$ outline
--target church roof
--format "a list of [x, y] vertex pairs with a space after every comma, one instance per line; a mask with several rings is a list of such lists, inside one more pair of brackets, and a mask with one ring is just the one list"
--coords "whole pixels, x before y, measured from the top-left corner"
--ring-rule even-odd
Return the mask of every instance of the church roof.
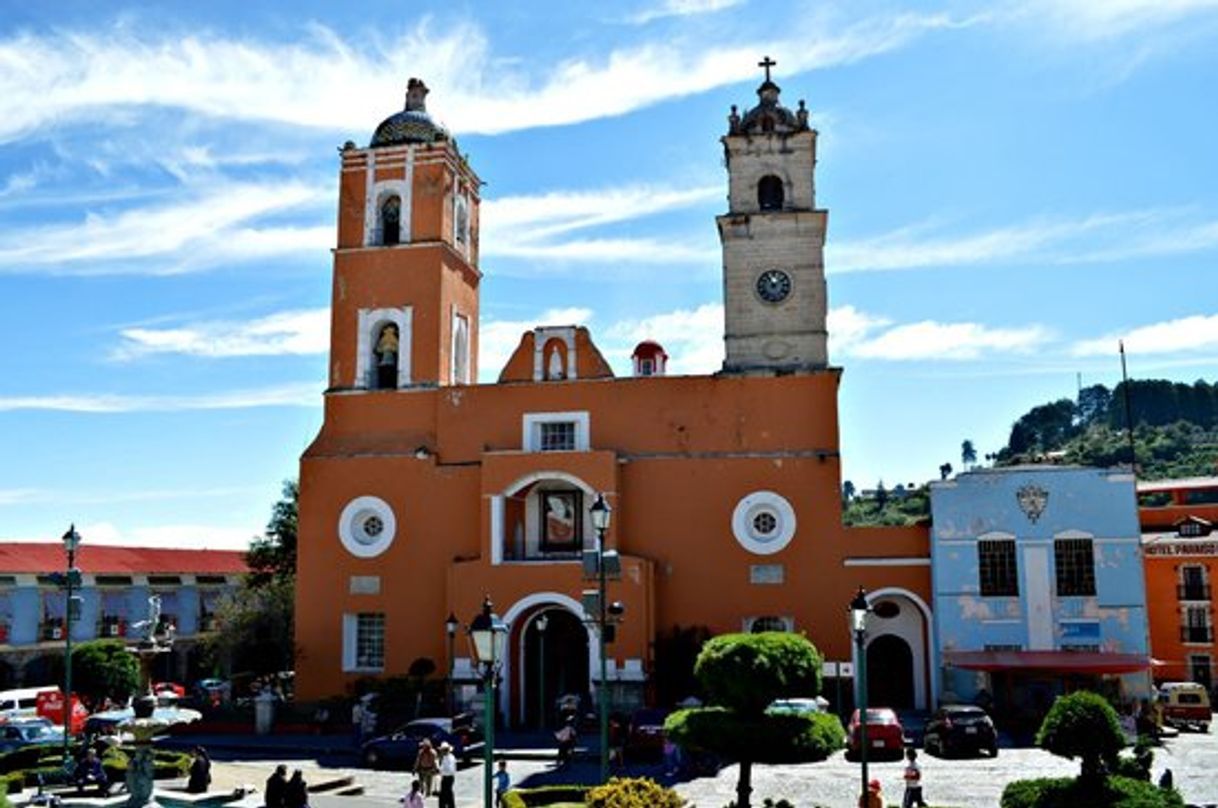
[[432, 143], [449, 139], [449, 133], [444, 127], [432, 119], [425, 106], [425, 98], [429, 91], [424, 82], [417, 78], [410, 78], [408, 84], [404, 109], [388, 117], [378, 125], [370, 143], [371, 148], [384, 146], [417, 143]]
[[781, 88], [770, 79], [770, 69], [775, 63], [767, 57], [758, 65], [765, 68], [766, 78], [758, 88], [759, 103], [745, 113], [743, 117], [738, 114], [736, 105], [732, 106], [729, 118], [729, 131], [731, 135], [773, 133], [785, 134], [809, 129], [808, 114], [804, 101], [800, 99], [798, 109], [794, 112], [780, 103], [779, 99]]
[[[244, 551], [90, 545], [83, 542], [77, 552], [77, 565], [84, 573], [119, 574], [180, 573], [191, 574], [236, 574], [248, 572]], [[64, 549], [61, 543], [0, 542], [0, 572], [11, 574], [34, 573], [49, 573], [63, 568], [65, 561]]]

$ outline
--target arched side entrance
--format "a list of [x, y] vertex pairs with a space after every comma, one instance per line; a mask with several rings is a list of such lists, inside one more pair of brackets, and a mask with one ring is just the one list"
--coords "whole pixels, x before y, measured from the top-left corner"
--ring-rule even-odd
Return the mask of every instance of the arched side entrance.
[[868, 704], [906, 710], [915, 707], [913, 656], [907, 641], [895, 635], [887, 634], [876, 638], [867, 645]]
[[[934, 706], [937, 680], [932, 647], [933, 627], [930, 609], [918, 595], [906, 589], [891, 587], [868, 593], [867, 600], [873, 611], [868, 620], [867, 658], [869, 703], [877, 706], [906, 707], [929, 709]], [[900, 699], [903, 703], [887, 703], [871, 699], [873, 693], [883, 700]], [[852, 652], [856, 669], [859, 661], [855, 647]], [[874, 656], [871, 648], [879, 643]]]
[[579, 619], [565, 609], [541, 607], [528, 621], [522, 630], [523, 638], [521, 671], [523, 695], [521, 717], [524, 726], [545, 728], [556, 726], [557, 700], [566, 697], [586, 701], [589, 679], [587, 646], [588, 638], [587, 631]]
[[[536, 706], [541, 701], [540, 690], [542, 685], [538, 660], [542, 650], [535, 621], [544, 614], [547, 619], [545, 647], [545, 691], [550, 700], [549, 720], [553, 720], [554, 699], [563, 694], [557, 687], [565, 687], [587, 699], [593, 688], [589, 673], [599, 665], [598, 647], [593, 629], [582, 622], [583, 609], [579, 602], [564, 594], [555, 592], [540, 592], [521, 598], [504, 613], [503, 619], [509, 626], [509, 655], [501, 670], [501, 688], [499, 694], [499, 710], [513, 726], [536, 726], [541, 715]], [[552, 641], [549, 634], [553, 629], [558, 636]]]

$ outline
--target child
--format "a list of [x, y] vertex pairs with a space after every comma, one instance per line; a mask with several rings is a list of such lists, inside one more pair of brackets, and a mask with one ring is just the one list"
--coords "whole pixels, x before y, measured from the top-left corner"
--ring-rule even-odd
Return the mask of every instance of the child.
[[903, 801], [903, 808], [913, 808], [916, 804], [920, 808], [926, 808], [927, 804], [922, 797], [921, 775], [920, 768], [916, 761], [917, 757], [916, 750], [912, 747], [906, 750], [906, 765], [904, 771], [904, 776], [905, 789]]
[[421, 783], [417, 778], [411, 782], [411, 791], [399, 801], [403, 804], [405, 808], [423, 808], [425, 806]]
[[869, 782], [867, 793], [860, 795], [858, 803], [859, 808], [884, 808], [883, 798], [881, 792], [881, 784], [879, 780], [874, 779]]
[[496, 805], [502, 806], [504, 796], [511, 786], [511, 781], [510, 776], [507, 771], [507, 761], [501, 758], [498, 762], [498, 769], [494, 776], [496, 799]]

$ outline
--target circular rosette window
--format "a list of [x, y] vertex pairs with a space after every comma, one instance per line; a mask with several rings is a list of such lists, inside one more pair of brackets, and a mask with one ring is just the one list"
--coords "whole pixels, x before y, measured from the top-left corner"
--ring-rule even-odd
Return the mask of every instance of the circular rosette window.
[[732, 530], [735, 538], [743, 547], [754, 554], [767, 555], [778, 552], [787, 546], [795, 535], [796, 521], [793, 506], [783, 497], [771, 491], [758, 491], [750, 494], [741, 499], [734, 510], [732, 520]]
[[396, 519], [390, 506], [379, 498], [371, 496], [364, 496], [351, 500], [343, 510], [339, 520], [339, 535], [343, 545], [352, 555], [363, 558], [374, 557], [384, 552], [390, 545], [395, 537], [396, 527]]

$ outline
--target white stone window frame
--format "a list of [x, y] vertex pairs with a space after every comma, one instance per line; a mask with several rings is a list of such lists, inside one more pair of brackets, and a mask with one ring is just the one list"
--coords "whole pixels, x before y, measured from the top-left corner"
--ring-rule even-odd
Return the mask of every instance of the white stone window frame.
[[[386, 654], [386, 644], [385, 617], [384, 613], [366, 612], [358, 613], [343, 613], [342, 618], [342, 671], [348, 673], [378, 673], [384, 670], [384, 661]], [[359, 619], [362, 614], [380, 614], [382, 631], [381, 643], [382, 649], [380, 666], [358, 665], [359, 625]]]
[[[396, 517], [391, 506], [383, 500], [374, 496], [361, 496], [353, 499], [345, 506], [338, 520], [338, 532], [341, 543], [350, 554], [359, 558], [372, 558], [380, 555], [389, 549], [396, 536]], [[363, 524], [374, 517], [381, 521], [381, 531], [373, 537], [363, 532]]]
[[522, 418], [522, 449], [527, 452], [541, 452], [541, 425], [547, 423], [558, 423], [571, 422], [575, 424], [575, 443], [573, 451], [590, 451], [590, 415], [588, 411], [525, 413]]
[[795, 632], [795, 617], [788, 615], [765, 614], [761, 615], [749, 616], [742, 619], [742, 633], [753, 633], [753, 628], [757, 621], [765, 619], [777, 619], [783, 622], [784, 626], [783, 631], [790, 632]]
[[[469, 385], [471, 381], [471, 338], [469, 317], [459, 312], [454, 305], [452, 309], [451, 325], [450, 378], [452, 385]], [[464, 322], [465, 343], [462, 350], [458, 339], [460, 326]]]
[[375, 379], [376, 369], [373, 360], [373, 351], [382, 329], [389, 324], [394, 324], [398, 327], [399, 341], [397, 389], [411, 385], [412, 307], [405, 306], [396, 308], [359, 309], [357, 331], [355, 386], [359, 389], [376, 390]]
[[468, 194], [463, 191], [453, 193], [453, 231], [452, 236], [453, 242], [463, 254], [469, 254], [471, 225], [470, 220], [470, 205]]
[[[795, 511], [788, 500], [773, 491], [755, 491], [741, 498], [733, 512], [731, 524], [733, 535], [740, 545], [754, 555], [770, 555], [780, 552], [794, 539], [797, 525]], [[776, 523], [771, 535], [760, 535], [754, 527], [755, 520], [763, 514], [768, 514], [773, 517]]]
[[367, 247], [382, 246], [382, 235], [380, 217], [381, 207], [387, 198], [394, 195], [399, 196], [400, 203], [399, 244], [408, 244], [411, 240], [411, 211], [412, 207], [411, 188], [413, 181], [413, 147], [405, 158], [405, 177], [401, 179], [389, 179], [376, 181], [376, 151], [369, 151], [366, 172], [365, 208], [363, 245]]

